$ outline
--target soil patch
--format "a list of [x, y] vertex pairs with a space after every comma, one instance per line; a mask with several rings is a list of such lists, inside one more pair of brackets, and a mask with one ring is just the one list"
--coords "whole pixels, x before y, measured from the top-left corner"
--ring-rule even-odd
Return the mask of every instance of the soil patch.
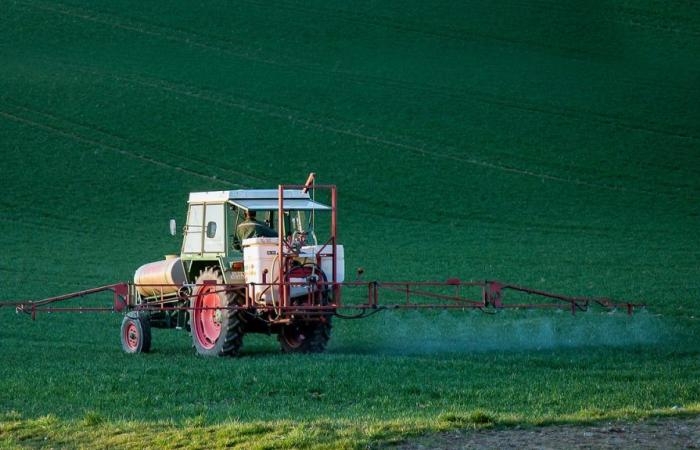
[[630, 448], [641, 449], [680, 448], [691, 449], [700, 448], [700, 416], [690, 417], [654, 418], [638, 422], [609, 422], [585, 426], [565, 425], [530, 428], [515, 428], [495, 430], [461, 431], [441, 433], [422, 437], [402, 444], [397, 447], [406, 450], [449, 448], [468, 449], [593, 449]]

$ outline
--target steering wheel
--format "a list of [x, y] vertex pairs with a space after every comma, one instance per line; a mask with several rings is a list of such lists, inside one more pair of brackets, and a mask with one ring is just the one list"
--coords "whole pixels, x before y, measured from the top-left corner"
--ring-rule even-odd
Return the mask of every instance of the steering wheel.
[[294, 231], [290, 237], [288, 243], [289, 247], [296, 253], [300, 252], [302, 247], [306, 244], [308, 233], [305, 231]]

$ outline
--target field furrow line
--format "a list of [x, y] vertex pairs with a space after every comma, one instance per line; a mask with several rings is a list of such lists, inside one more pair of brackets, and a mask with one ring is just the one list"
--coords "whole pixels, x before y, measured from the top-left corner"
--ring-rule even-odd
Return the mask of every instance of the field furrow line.
[[[620, 5], [615, 9], [628, 19], [617, 22], [628, 26], [636, 27], [680, 35], [685, 35], [695, 37], [700, 36], [700, 31], [696, 28], [694, 29], [687, 19], [685, 23], [681, 24], [679, 18], [670, 19], [661, 15], [651, 5], [651, 9], [645, 10], [638, 7], [624, 5]], [[695, 16], [691, 14], [686, 17], [689, 19], [695, 18], [700, 11], [696, 6]], [[661, 21], [663, 23], [648, 23], [649, 20]]]
[[632, 19], [626, 20], [609, 20], [613, 23], [633, 27], [675, 34], [682, 34], [695, 37], [700, 37], [700, 32], [692, 30], [678, 28], [667, 25], [654, 25], [642, 22], [638, 20]]
[[[452, 217], [458, 221], [450, 226], [467, 233], [474, 230], [473, 222], [487, 226], [489, 230], [503, 230], [522, 233], [525, 228], [529, 233], [534, 232], [547, 235], [560, 234], [565, 236], [580, 235], [609, 238], [622, 230], [622, 228], [585, 226], [566, 224], [558, 224], [551, 221], [533, 221], [527, 218], [510, 218], [473, 211], [465, 213], [434, 207], [430, 209], [441, 217]], [[429, 225], [439, 227], [446, 225], [442, 221], [427, 219], [419, 215], [413, 216], [406, 214], [416, 205], [404, 204], [397, 202], [390, 206], [376, 205], [376, 209], [364, 208], [352, 208], [354, 213], [376, 219], [386, 219], [386, 211], [395, 211], [392, 219], [401, 222]], [[344, 198], [355, 200], [358, 205], [372, 205], [371, 199], [345, 193]], [[655, 234], [657, 230], [639, 228], [633, 231]]]
[[[75, 70], [79, 70], [92, 76], [107, 77], [126, 83], [140, 83], [150, 87], [161, 88], [153, 84], [163, 84], [162, 88], [171, 92], [176, 92], [172, 89], [186, 90], [187, 95], [198, 95], [201, 100], [205, 95], [209, 98], [223, 98], [227, 101], [234, 102], [236, 108], [265, 115], [268, 110], [283, 113], [274, 117], [300, 122], [299, 116], [306, 112], [287, 107], [248, 99], [242, 100], [238, 99], [232, 100], [231, 96], [221, 96], [220, 91], [210, 91], [202, 88], [172, 82], [161, 78], [137, 76], [131, 75], [126, 77], [72, 64], [61, 63]], [[461, 150], [444, 143], [428, 143], [418, 138], [406, 135], [392, 135], [391, 140], [401, 142], [408, 141], [408, 145], [417, 146], [423, 149], [432, 147], [431, 153], [445, 157], [455, 156], [460, 159]], [[340, 121], [326, 117], [322, 121], [329, 127], [335, 122], [335, 129], [369, 129], [374, 128], [367, 124], [354, 121]], [[680, 186], [666, 181], [667, 187], [673, 191], [667, 194], [673, 196], [678, 196], [690, 188], [686, 186]], [[616, 190], [626, 190], [632, 192], [651, 194], [660, 194], [658, 190], [653, 191], [628, 188], [621, 184], [609, 185]], [[617, 178], [644, 183], [644, 179], [639, 179], [620, 173]], [[580, 177], [566, 177], [558, 176], [557, 179], [579, 179], [582, 183], [597, 184]], [[695, 175], [693, 168], [684, 165], [681, 169], [691, 175]], [[530, 158], [530, 160], [541, 166], [548, 165], [547, 161]], [[649, 164], [639, 161], [636, 163], [649, 167], [659, 168], [660, 164]], [[577, 173], [581, 173], [581, 167], [572, 166], [567, 170], [572, 170]], [[675, 166], [664, 166], [667, 170], [674, 171], [679, 169]], [[384, 130], [376, 130], [380, 134], [391, 134]], [[246, 174], [250, 178], [256, 179], [254, 175]], [[504, 155], [511, 155], [507, 151]]]
[[[82, 281], [86, 279], [90, 279], [104, 282], [103, 278], [88, 272], [84, 272], [76, 273], [72, 271], [68, 272], [57, 266], [42, 266], [41, 271], [42, 275], [54, 276], [54, 279], [58, 279]], [[22, 266], [20, 267], [0, 267], [0, 271], [3, 271], [20, 275], [24, 274], [30, 277], [34, 277], [37, 273], [35, 267], [29, 266]]]
[[[172, 150], [168, 149], [148, 143], [140, 142], [132, 138], [127, 138], [112, 131], [94, 124], [90, 124], [48, 112], [22, 105], [7, 97], [2, 97], [3, 101], [19, 109], [32, 113], [56, 120], [91, 131], [105, 137], [116, 140], [131, 147], [136, 147], [153, 152], [154, 149], [171, 157], [177, 158], [179, 160], [208, 168], [213, 172], [225, 171], [226, 173], [259, 181], [268, 181], [264, 179], [251, 174], [232, 169], [225, 161], [220, 161], [215, 164], [208, 160], [183, 155]], [[243, 184], [231, 183], [232, 185], [243, 186]]]
[[[286, 64], [271, 59], [253, 55], [246, 49], [242, 47], [237, 48], [231, 48], [232, 42], [228, 40], [226, 47], [200, 40], [203, 36], [206, 40], [207, 35], [200, 35], [191, 31], [177, 30], [173, 28], [156, 25], [141, 21], [135, 21], [113, 14], [109, 14], [76, 7], [69, 6], [59, 3], [48, 3], [23, 1], [20, 4], [33, 8], [67, 16], [111, 27], [184, 44], [198, 48], [226, 53], [245, 60], [268, 64], [285, 66]], [[178, 32], [183, 35], [179, 37]], [[176, 34], [171, 33], [176, 30]]]
[[[497, 225], [503, 227], [511, 227], [508, 229], [515, 229], [524, 225], [546, 231], [568, 233], [574, 231], [572, 227], [568, 225], [558, 225], [550, 223], [537, 222], [518, 220], [509, 220], [502, 218], [498, 218], [475, 212], [468, 214], [463, 214], [445, 210], [441, 213], [448, 214], [457, 219], [461, 219], [465, 225], [472, 221], [477, 221], [488, 224], [491, 226]], [[610, 230], [603, 228], [574, 227], [577, 232], [591, 233], [596, 235], [607, 234]], [[368, 205], [372, 204], [372, 199], [347, 193], [346, 197], [357, 200], [357, 204]], [[396, 211], [403, 211], [409, 207], [409, 205], [395, 205], [388, 208]], [[350, 206], [346, 208], [353, 211], [366, 213], [372, 215], [363, 209]], [[410, 221], [416, 221], [422, 223], [434, 223], [423, 218], [417, 218], [414, 220], [406, 219]], [[258, 179], [275, 183], [276, 181], [269, 178], [265, 179], [257, 176]], [[89, 140], [97, 145], [106, 145], [98, 141]], [[387, 208], [386, 206], [381, 205], [377, 205], [378, 210]], [[77, 230], [66, 229], [66, 231], [72, 232]], [[123, 229], [123, 232], [129, 232], [132, 230]], [[377, 213], [373, 216], [381, 216], [381, 214]], [[48, 225], [44, 228], [51, 229]]]
[[28, 225], [34, 228], [46, 229], [46, 230], [63, 232], [71, 234], [94, 235], [84, 230], [70, 228], [58, 225], [55, 225], [28, 220], [24, 220], [14, 219], [7, 217], [0, 217], [0, 222], [3, 222], [21, 225]]
[[688, 139], [698, 141], [700, 137], [692, 133], [664, 129], [663, 125], [652, 123], [637, 123], [612, 115], [575, 108], [540, 104], [521, 99], [506, 98], [471, 89], [455, 88], [447, 90], [441, 87], [412, 82], [405, 82], [389, 78], [344, 71], [338, 71], [334, 73], [343, 73], [351, 80], [359, 84], [378, 85], [404, 90], [408, 89], [432, 94], [455, 100], [471, 99], [489, 105], [544, 115], [563, 117], [569, 119], [595, 123], [633, 131], [639, 131], [682, 139]]
[[686, 29], [674, 28], [668, 25], [654, 25], [646, 23], [642, 23], [639, 19], [641, 17], [650, 18], [639, 10], [625, 5], [621, 3], [617, 4], [610, 4], [608, 8], [601, 8], [601, 4], [588, 4], [584, 2], [575, 4], [571, 4], [559, 2], [543, 1], [518, 1], [510, 0], [509, 4], [530, 8], [536, 8], [543, 12], [556, 11], [561, 14], [571, 15], [572, 13], [581, 14], [586, 14], [591, 10], [597, 10], [595, 12], [617, 14], [627, 17], [632, 17], [638, 19], [619, 20], [600, 14], [597, 18], [601, 21], [620, 25], [631, 26], [637, 26], [664, 32], [679, 34], [685, 34], [695, 36], [700, 34], [700, 32], [690, 29]]
[[[123, 76], [97, 71], [93, 69], [70, 65], [94, 76], [106, 76], [125, 83], [138, 84], [218, 104], [285, 120], [294, 124], [299, 124], [325, 131], [361, 139], [366, 142], [411, 152], [425, 156], [458, 162], [540, 179], [596, 188], [616, 191], [676, 197], [680, 196], [681, 192], [667, 193], [663, 192], [628, 188], [621, 185], [612, 185], [592, 182], [572, 177], [564, 177], [502, 164], [497, 164], [471, 157], [465, 157], [453, 154], [460, 149], [443, 145], [440, 147], [452, 153], [430, 149], [430, 145], [405, 136], [393, 136], [388, 139], [380, 135], [357, 131], [352, 128], [367, 129], [368, 125], [346, 122], [335, 126], [319, 121], [299, 117], [299, 111], [277, 105], [229, 98], [194, 87], [175, 83], [158, 78], [146, 78], [139, 76]], [[260, 181], [269, 181], [256, 175], [236, 171], [236, 175], [241, 175]], [[198, 173], [198, 175], [214, 180], [217, 178]], [[241, 187], [247, 187], [243, 184], [237, 184]], [[126, 142], [126, 138], [118, 137]]]
[[218, 184], [223, 184], [229, 186], [241, 186], [239, 184], [228, 182], [206, 174], [190, 169], [172, 164], [108, 144], [82, 136], [73, 132], [18, 116], [2, 110], [0, 110], [0, 115], [8, 120], [20, 123], [54, 133], [81, 143], [109, 150], [124, 156], [159, 167], [177, 171], [202, 178]]
[[[79, 234], [87, 236], [95, 236], [95, 225], [91, 225], [91, 232], [86, 231], [84, 227], [71, 226], [76, 222], [66, 217], [51, 215], [49, 211], [35, 207], [30, 206], [25, 203], [19, 205], [15, 205], [5, 202], [0, 202], [0, 211], [7, 215], [0, 218], [0, 221], [10, 222], [22, 225], [26, 224], [39, 228], [51, 230], [61, 230], [73, 234]], [[152, 241], [140, 235], [133, 237], [134, 227], [127, 227], [114, 223], [110, 223], [109, 227], [104, 231], [111, 234], [115, 230], [119, 230], [133, 242], [148, 243]], [[16, 211], [28, 212], [47, 220], [43, 221], [39, 221], [23, 219], [14, 219], [8, 216], [14, 216]]]
[[323, 18], [329, 17], [341, 21], [391, 30], [402, 33], [419, 35], [437, 39], [466, 43], [482, 41], [488, 41], [520, 47], [549, 50], [553, 50], [569, 59], [587, 60], [591, 57], [607, 57], [602, 53], [586, 50], [579, 47], [572, 47], [525, 39], [521, 39], [465, 28], [457, 28], [436, 23], [429, 23], [430, 29], [422, 27], [420, 23], [397, 19], [386, 16], [369, 14], [353, 11], [323, 7], [308, 8], [297, 3], [283, 2], [277, 2], [273, 5], [252, 0], [244, 0], [245, 3], [269, 9], [270, 7], [287, 10], [305, 16], [321, 12]]
[[[233, 100], [217, 94], [212, 94], [197, 88], [177, 84], [160, 79], [148, 79], [127, 77], [116, 75], [111, 75], [115, 79], [128, 82], [137, 83], [181, 95], [250, 112], [284, 120], [294, 124], [298, 124], [319, 130], [360, 139], [366, 142], [434, 158], [443, 159], [504, 172], [545, 180], [553, 181], [607, 190], [636, 193], [649, 195], [677, 197], [681, 194], [630, 188], [618, 185], [592, 182], [579, 179], [559, 176], [486, 161], [471, 157], [465, 157], [453, 154], [427, 149], [425, 143], [419, 143], [408, 136], [400, 136], [409, 143], [394, 139], [384, 138], [377, 134], [371, 134], [355, 130], [350, 127], [342, 127], [330, 125], [316, 119], [308, 119], [292, 114], [293, 111], [287, 108], [269, 104], [255, 104], [239, 99]], [[441, 146], [445, 151], [460, 152], [457, 148]], [[356, 126], [358, 129], [363, 127], [348, 122], [344, 125]]]
[[[106, 282], [110, 283], [114, 280], [107, 281], [102, 278], [86, 273], [84, 277], [67, 277], [62, 274], [58, 274], [58, 277], [51, 278], [37, 275], [37, 272], [25, 272], [21, 273], [13, 272], [18, 280], [27, 280], [33, 283], [41, 283], [42, 287], [46, 288], [51, 287], [66, 287], [69, 292], [74, 292], [80, 290], [93, 288], [94, 284], [98, 284]], [[26, 297], [14, 299], [14, 301], [36, 301], [46, 297], [44, 295], [31, 298]], [[89, 284], [84, 281], [91, 278], [95, 283]], [[72, 280], [76, 282], [64, 281], [58, 281], [57, 278]], [[66, 292], [54, 292], [54, 294], [60, 295]], [[106, 299], [112, 293], [104, 293]], [[110, 302], [105, 306], [111, 306]]]
[[[339, 75], [350, 81], [364, 85], [382, 85], [389, 86], [395, 84], [403, 89], [416, 89], [451, 97], [457, 92], [461, 98], [467, 98], [486, 104], [541, 114], [563, 117], [631, 130], [664, 135], [674, 138], [700, 140], [700, 137], [692, 133], [669, 130], [657, 124], [643, 124], [606, 114], [572, 108], [556, 107], [548, 105], [541, 105], [523, 100], [506, 99], [472, 90], [456, 89], [430, 85], [422, 86], [418, 83], [406, 82], [389, 78], [369, 75], [349, 71], [325, 69], [317, 65], [304, 64], [298, 61], [289, 62], [275, 61], [274, 59], [254, 57], [227, 47], [199, 41], [198, 39], [220, 39], [210, 36], [158, 25], [150, 25], [139, 22], [135, 25], [127, 23], [123, 17], [112, 14], [98, 13], [58, 4], [68, 9], [63, 10], [54, 6], [24, 1], [23, 4], [45, 10], [132, 31], [182, 43], [188, 45], [222, 52], [253, 61], [280, 66], [293, 70], [301, 70], [325, 76]], [[171, 32], [184, 33], [189, 37], [177, 36]], [[108, 18], [96, 17], [94, 13]], [[148, 27], [158, 27], [149, 31]]]
[[[340, 74], [345, 72], [328, 70], [318, 65], [310, 65], [298, 59], [293, 59], [286, 55], [276, 55], [277, 59], [261, 57], [262, 47], [253, 49], [233, 40], [222, 37], [147, 21], [142, 18], [137, 20], [119, 15], [113, 12], [107, 13], [67, 4], [53, 3], [30, 2], [25, 0], [24, 5], [38, 7], [43, 9], [105, 24], [131, 31], [143, 32], [152, 36], [168, 39], [194, 46], [228, 53], [252, 61], [300, 70], [312, 71], [316, 73], [326, 72]], [[336, 11], [339, 15], [334, 18], [342, 19], [344, 14], [359, 17], [355, 22], [373, 24], [382, 18], [393, 22], [397, 20], [388, 17], [367, 15], [357, 12], [324, 8], [331, 12]], [[503, 38], [499, 36], [478, 36], [487, 39], [491, 38], [516, 44], [524, 44], [528, 46], [542, 46], [543, 48], [558, 49], [558, 47], [542, 43], [529, 42]], [[583, 52], [587, 54], [585, 61], [588, 61], [591, 55], [579, 49], [571, 48], [560, 48], [570, 52]], [[253, 0], [246, 3], [266, 8], [267, 4], [257, 3]], [[318, 8], [311, 9], [301, 8], [307, 12], [317, 12]], [[399, 21], [399, 25], [405, 28], [411, 26]], [[366, 16], [371, 19], [367, 22], [363, 22], [361, 18]], [[554, 5], [550, 4], [540, 9], [550, 9]], [[666, 85], [667, 88], [678, 88], [678, 85]], [[419, 27], [414, 32], [422, 33]], [[566, 8], [565, 12], [571, 12], [570, 8]], [[295, 6], [291, 6], [291, 10], [295, 10]], [[528, 7], [534, 6], [528, 3]], [[64, 9], [56, 9], [57, 6]], [[217, 41], [219, 45], [212, 43]]]
[[[489, 223], [495, 223], [502, 222], [502, 218], [497, 220], [492, 217], [482, 216], [484, 215], [471, 213], [470, 215], [459, 216], [466, 221], [474, 220], [485, 221]], [[558, 229], [572, 231], [571, 226], [567, 225], [560, 226], [549, 223], [545, 224], [541, 223], [528, 223], [527, 225], [540, 229]], [[522, 220], [517, 220], [513, 222], [513, 226], [524, 226]], [[599, 230], [578, 230], [581, 232], [587, 232], [591, 231], [595, 233], [599, 233]], [[365, 139], [368, 136], [365, 134], [357, 134]], [[340, 130], [344, 132], [353, 132], [350, 130]], [[94, 142], [104, 145], [95, 140]], [[610, 231], [608, 230], [603, 230], [603, 232]], [[223, 101], [222, 99], [218, 99], [219, 101]], [[261, 112], [265, 112], [264, 110], [260, 110]], [[392, 141], [387, 141], [394, 143]]]

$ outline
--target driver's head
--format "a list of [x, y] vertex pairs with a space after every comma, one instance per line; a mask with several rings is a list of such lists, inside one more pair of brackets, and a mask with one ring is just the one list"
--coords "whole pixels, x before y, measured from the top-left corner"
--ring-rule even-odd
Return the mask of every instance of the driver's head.
[[245, 212], [245, 218], [248, 219], [253, 219], [253, 221], [256, 217], [256, 212], [252, 210], [249, 210]]

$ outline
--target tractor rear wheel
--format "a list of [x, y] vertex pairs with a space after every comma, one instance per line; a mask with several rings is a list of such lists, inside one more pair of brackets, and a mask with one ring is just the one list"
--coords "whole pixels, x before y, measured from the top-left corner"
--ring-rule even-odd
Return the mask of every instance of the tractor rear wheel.
[[146, 314], [139, 312], [130, 312], [125, 315], [121, 327], [121, 341], [122, 349], [127, 353], [149, 353], [151, 346], [151, 331], [150, 322]]
[[230, 309], [215, 309], [220, 307], [225, 308], [239, 305], [239, 296], [234, 293], [225, 289], [223, 278], [218, 268], [206, 267], [199, 275], [196, 280], [197, 285], [191, 300], [190, 325], [193, 341], [193, 346], [198, 354], [204, 356], [237, 356], [242, 345], [243, 331], [243, 324], [238, 311]]
[[323, 321], [319, 321], [300, 323], [292, 323], [284, 327], [277, 336], [281, 346], [283, 353], [323, 353], [331, 335], [331, 317], [326, 317]]

